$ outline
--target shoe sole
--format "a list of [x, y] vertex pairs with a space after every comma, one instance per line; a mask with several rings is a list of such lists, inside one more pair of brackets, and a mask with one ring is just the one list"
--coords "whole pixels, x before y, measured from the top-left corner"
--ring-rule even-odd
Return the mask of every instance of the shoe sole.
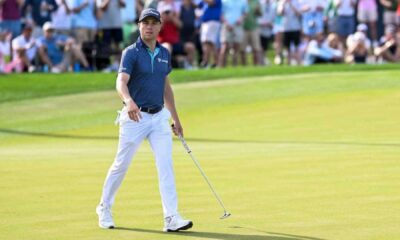
[[[113, 229], [116, 227], [114, 225], [108, 226], [104, 226], [99, 223], [99, 227], [103, 229]], [[99, 218], [100, 216], [100, 214], [98, 210], [96, 208], [96, 213], [98, 216]]]
[[103, 229], [113, 229], [116, 227], [112, 226], [104, 226], [99, 224], [99, 227]]
[[165, 232], [177, 232], [181, 230], [186, 230], [192, 228], [193, 224], [194, 223], [190, 221], [187, 225], [181, 227], [175, 230], [169, 229], [164, 229]]

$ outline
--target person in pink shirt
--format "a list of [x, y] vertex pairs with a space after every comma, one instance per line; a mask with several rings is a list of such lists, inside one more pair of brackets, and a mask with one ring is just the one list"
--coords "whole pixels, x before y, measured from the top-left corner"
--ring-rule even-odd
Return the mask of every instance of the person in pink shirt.
[[358, 11], [357, 18], [360, 23], [364, 23], [368, 25], [368, 29], [370, 30], [371, 38], [373, 42], [373, 47], [375, 47], [378, 45], [377, 36], [377, 30], [378, 10], [376, 0], [359, 0], [358, 3], [357, 7]]

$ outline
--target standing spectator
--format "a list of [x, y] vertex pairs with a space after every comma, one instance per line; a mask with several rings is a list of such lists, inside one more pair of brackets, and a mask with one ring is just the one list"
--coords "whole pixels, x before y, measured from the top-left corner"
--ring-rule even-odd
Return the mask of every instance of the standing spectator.
[[182, 43], [187, 54], [186, 56], [188, 63], [192, 66], [194, 65], [195, 55], [195, 45], [197, 34], [197, 30], [195, 26], [195, 22], [196, 18], [195, 13], [195, 6], [191, 0], [184, 0], [180, 10], [180, 21], [182, 22], [182, 26], [180, 29], [180, 39]]
[[149, 8], [158, 9], [158, 3], [162, 1], [163, 0], [144, 0], [144, 9]]
[[232, 65], [237, 66], [238, 56], [243, 38], [243, 22], [248, 10], [247, 0], [222, 0], [222, 17], [221, 15], [222, 23], [222, 27], [220, 35], [220, 40], [222, 45], [220, 50], [219, 63], [218, 65], [221, 67], [226, 67], [227, 56], [230, 49], [233, 49], [233, 56]]
[[68, 71], [70, 67], [75, 60], [79, 60], [83, 64], [85, 68], [89, 67], [88, 63], [81, 50], [77, 46], [73, 38], [63, 35], [55, 34], [55, 30], [50, 21], [43, 25], [44, 36], [43, 36], [38, 39], [38, 50], [41, 61], [47, 66], [49, 71], [56, 73]]
[[400, 33], [398, 30], [396, 34], [396, 27], [393, 25], [387, 25], [385, 29], [385, 34], [381, 39], [379, 45], [380, 46], [375, 49], [375, 55], [379, 57], [382, 57], [384, 61], [389, 62], [395, 63], [396, 62], [400, 62]]
[[[25, 55], [25, 56], [28, 61], [26, 61], [26, 66], [30, 72], [34, 70], [34, 65], [36, 64], [36, 60], [37, 48], [36, 39], [32, 37], [33, 25], [29, 24], [25, 24], [23, 28], [22, 34], [14, 39], [12, 41], [13, 56], [18, 56]], [[22, 48], [25, 51], [21, 51]]]
[[72, 0], [71, 7], [72, 17], [71, 15], [72, 23], [72, 32], [78, 44], [81, 48], [84, 43], [93, 44], [95, 39], [96, 33], [97, 21], [95, 16], [95, 12], [96, 8], [94, 0]]
[[380, 2], [384, 8], [384, 13], [383, 18], [384, 24], [385, 26], [390, 25], [400, 25], [400, 22], [398, 18], [396, 20], [396, 11], [398, 7], [398, 0], [380, 0]]
[[325, 32], [336, 32], [336, 27], [335, 27], [337, 15], [337, 8], [335, 4], [335, 1], [337, 0], [327, 0], [327, 6], [324, 13], [324, 20]]
[[56, 0], [26, 0], [24, 5], [23, 6], [22, 12], [25, 17], [30, 16], [32, 17], [33, 22], [35, 26], [33, 32], [33, 37], [38, 37], [42, 35], [43, 34], [42, 27], [45, 22], [51, 22], [51, 13], [52, 13], [57, 10], [58, 6], [55, 1]]
[[328, 5], [328, 2], [325, 0], [301, 0], [302, 23], [302, 30], [304, 35], [311, 38], [324, 31], [324, 12]]
[[[200, 39], [202, 46], [203, 54], [202, 58], [201, 67], [205, 67], [209, 66], [215, 67], [218, 63], [218, 52], [219, 36], [221, 24], [220, 20], [221, 18], [222, 4], [221, 0], [204, 0], [200, 2], [199, 7], [203, 9], [203, 15], [201, 16]], [[210, 65], [210, 58], [213, 57], [214, 62]]]
[[123, 40], [121, 9], [126, 5], [124, 0], [96, 0], [97, 14], [98, 21], [99, 39], [105, 46], [109, 51], [114, 58], [111, 61], [111, 65], [103, 71], [117, 71], [119, 65], [121, 44]]
[[51, 22], [56, 31], [56, 33], [68, 36], [71, 36], [71, 9], [70, 11], [71, 4], [71, 0], [55, 0], [58, 6], [57, 10], [52, 13]]
[[262, 47], [260, 60], [262, 65], [264, 65], [268, 62], [265, 59], [266, 53], [267, 55], [267, 50], [270, 44], [273, 39], [273, 27], [276, 14], [276, 9], [275, 5], [272, 0], [260, 0], [260, 3], [262, 15], [258, 18], [258, 24], [260, 28], [260, 37], [261, 47]]
[[261, 53], [260, 32], [259, 27], [257, 22], [257, 18], [261, 15], [261, 8], [259, 0], [247, 0], [248, 4], [248, 12], [244, 20], [244, 40], [241, 47], [241, 59], [243, 65], [247, 65], [247, 47], [250, 46], [252, 51], [253, 59], [253, 65], [261, 65]]
[[0, 28], [1, 28], [10, 32], [11, 32], [13, 38], [17, 36], [21, 33], [21, 19], [20, 10], [23, 5], [24, 0], [0, 0]]
[[275, 53], [274, 62], [277, 66], [283, 64], [283, 55], [282, 51], [283, 47], [283, 40], [284, 36], [283, 29], [283, 16], [280, 14], [278, 14], [278, 7], [282, 4], [281, 2], [285, 0], [276, 0], [274, 10], [276, 14], [273, 26], [274, 40]]
[[143, 7], [140, 0], [128, 0], [130, 1], [126, 1], [126, 6], [121, 11], [122, 14], [123, 30], [124, 47], [129, 45], [137, 39], [138, 35], [138, 31], [136, 22], [137, 18], [137, 13], [140, 13], [143, 9]]
[[396, 24], [398, 28], [400, 24], [400, 0], [398, 0], [398, 5], [396, 13]]
[[370, 31], [370, 35], [373, 42], [373, 47], [377, 47], [378, 46], [377, 35], [377, 30], [378, 10], [377, 3], [373, 0], [359, 0], [358, 3], [357, 14], [357, 18], [360, 23], [364, 23], [367, 24]]
[[167, 2], [161, 1], [158, 6], [158, 10], [161, 14], [162, 24], [161, 30], [158, 36], [158, 42], [162, 44], [171, 54], [175, 62], [178, 67], [182, 67], [187, 69], [191, 69], [193, 67], [188, 60], [187, 56], [194, 56], [195, 49], [193, 44], [183, 44], [180, 38], [180, 30], [183, 24], [179, 16], [179, 7], [177, 11], [173, 2]]
[[279, 4], [278, 8], [277, 13], [283, 17], [282, 19], [283, 35], [284, 40], [283, 45], [286, 50], [287, 50], [288, 54], [287, 62], [289, 65], [295, 60], [297, 64], [300, 64], [301, 62], [299, 51], [300, 42], [301, 38], [301, 15], [300, 8], [301, 6], [298, 0], [282, 0]]
[[354, 17], [355, 13], [356, 0], [334, 0], [334, 4], [337, 10], [337, 14], [336, 23], [335, 21], [336, 28], [335, 32], [340, 36], [342, 42], [345, 43], [346, 38], [351, 34], [354, 32], [355, 26], [355, 21]]

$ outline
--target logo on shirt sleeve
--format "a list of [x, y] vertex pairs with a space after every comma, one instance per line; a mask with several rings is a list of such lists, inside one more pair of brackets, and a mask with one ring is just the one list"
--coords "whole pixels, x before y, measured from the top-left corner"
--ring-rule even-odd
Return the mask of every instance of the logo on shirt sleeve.
[[160, 59], [162, 58], [157, 58], [158, 62], [162, 62], [168, 64], [168, 60]]

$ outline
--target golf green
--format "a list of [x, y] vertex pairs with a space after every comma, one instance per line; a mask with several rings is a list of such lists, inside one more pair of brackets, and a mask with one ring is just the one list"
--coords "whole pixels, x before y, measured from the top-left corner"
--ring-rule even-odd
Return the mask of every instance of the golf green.
[[223, 211], [192, 161], [178, 140], [174, 138], [174, 163], [181, 215], [194, 221], [194, 226], [190, 231], [179, 233], [162, 233], [162, 211], [154, 161], [149, 145], [144, 143], [136, 156], [118, 193], [113, 213], [117, 229], [105, 230], [98, 228], [95, 208], [99, 200], [103, 182], [116, 150], [118, 137], [118, 127], [113, 125], [115, 114], [122, 105], [115, 91], [105, 90], [11, 101], [0, 103], [0, 239], [58, 239], [244, 239], [267, 240], [398, 239], [400, 235], [400, 123], [400, 75], [398, 70], [310, 73], [204, 81], [174, 84], [175, 96], [188, 144], [232, 216], [224, 220], [219, 219]]

